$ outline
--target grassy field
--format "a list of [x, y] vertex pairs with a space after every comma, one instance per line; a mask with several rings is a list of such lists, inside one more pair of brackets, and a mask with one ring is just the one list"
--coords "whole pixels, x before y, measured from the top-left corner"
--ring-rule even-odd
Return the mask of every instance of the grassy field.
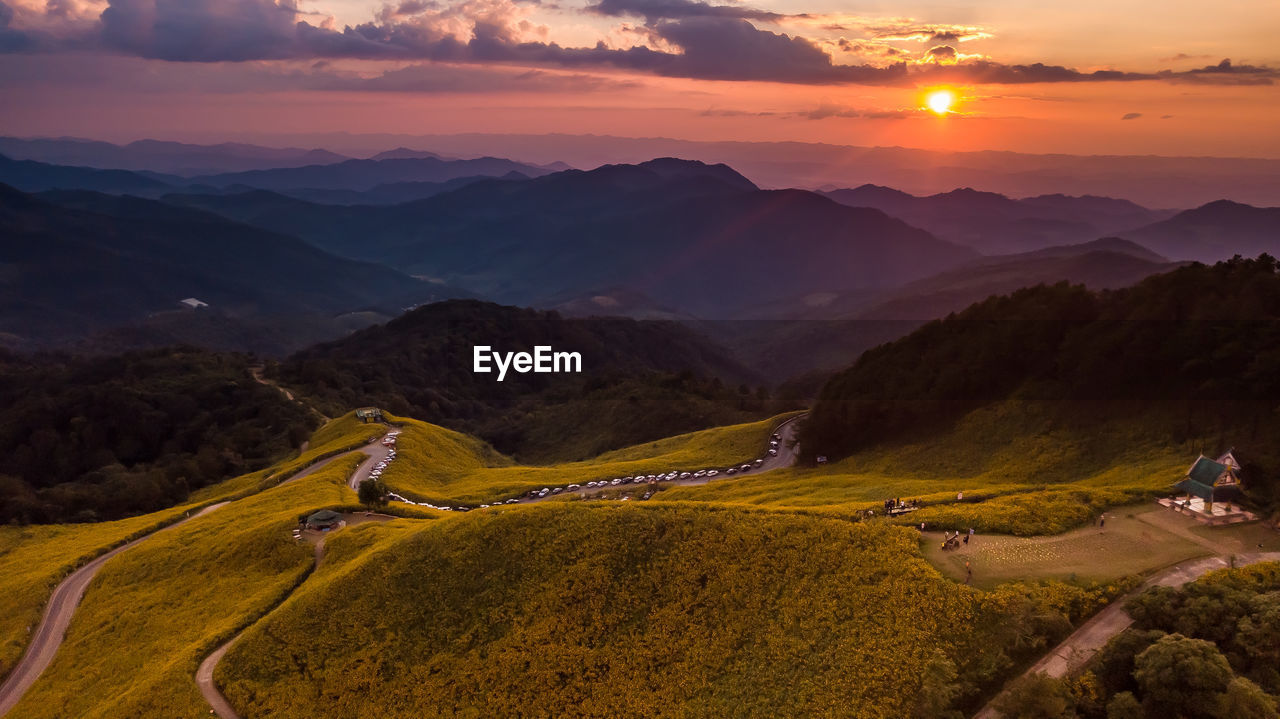
[[[350, 560], [308, 582], [278, 610], [248, 632], [225, 658], [218, 677], [229, 699], [247, 716], [266, 718], [331, 715], [395, 717], [586, 716], [706, 717], [781, 716], [899, 717], [911, 714], [926, 667], [942, 653], [968, 677], [981, 667], [1009, 668], [1012, 637], [1000, 633], [1019, 616], [1057, 615], [1064, 622], [1096, 607], [1102, 595], [1060, 585], [986, 593], [951, 582], [923, 561], [913, 531], [889, 526], [771, 513], [725, 513], [703, 507], [546, 504], [473, 513], [424, 525], [362, 527], [351, 535]], [[1040, 628], [1022, 625], [1022, 640], [1034, 640]]]
[[477, 504], [518, 495], [533, 489], [628, 475], [723, 466], [759, 456], [766, 446], [769, 434], [788, 414], [762, 421], [695, 432], [610, 452], [590, 461], [546, 466], [518, 466], [479, 440], [438, 426], [407, 419], [396, 419], [405, 426], [397, 442], [398, 458], [383, 475], [383, 480], [390, 488], [411, 498], [438, 504], [458, 503]]
[[301, 513], [314, 508], [354, 502], [345, 480], [362, 457], [349, 457], [301, 480], [242, 499], [204, 517], [154, 537], [107, 563], [92, 583], [69, 628], [65, 642], [54, 661], [10, 715], [17, 718], [60, 717], [198, 717], [208, 712], [191, 678], [203, 655], [269, 608], [307, 574], [312, 564], [312, 547], [298, 544], [289, 536]]
[[793, 468], [735, 480], [722, 480], [699, 486], [669, 488], [656, 495], [654, 501], [709, 502], [731, 506], [821, 513], [853, 517], [869, 509], [881, 515], [885, 498], [917, 499], [925, 508], [894, 521], [905, 525], [925, 522], [934, 529], [968, 529], [1025, 536], [1058, 533], [1089, 522], [1105, 509], [1167, 492], [1199, 452], [1194, 448], [1165, 446], [1143, 438], [1141, 423], [1129, 422], [1099, 429], [1051, 416], [1046, 407], [1032, 403], [1005, 403], [971, 414], [954, 429], [927, 442], [880, 447], [819, 468]]
[[184, 506], [152, 514], [116, 521], [92, 524], [16, 526], [0, 527], [0, 639], [0, 676], [7, 675], [26, 647], [30, 633], [38, 623], [45, 603], [58, 582], [77, 567], [125, 541], [181, 518], [192, 506]]
[[[947, 576], [963, 581], [966, 575], [965, 564], [970, 562], [976, 586], [987, 587], [1014, 580], [1055, 579], [1084, 582], [1111, 582], [1130, 575], [1146, 573], [1187, 559], [1212, 554], [1211, 549], [1147, 521], [1147, 514], [1160, 513], [1187, 524], [1194, 524], [1193, 520], [1177, 515], [1157, 505], [1143, 505], [1118, 507], [1108, 512], [1105, 527], [1088, 526], [1057, 535], [1041, 537], [1015, 537], [977, 533], [971, 543], [956, 550], [941, 550], [942, 532], [926, 532], [921, 542], [925, 556]], [[1239, 533], [1240, 528], [1214, 529], [1222, 539]]]

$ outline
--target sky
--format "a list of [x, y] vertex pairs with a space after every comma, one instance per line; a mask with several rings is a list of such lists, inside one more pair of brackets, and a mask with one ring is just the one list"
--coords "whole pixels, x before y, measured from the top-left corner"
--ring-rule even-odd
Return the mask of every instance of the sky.
[[1041, 153], [1199, 155], [1279, 158], [1280, 4], [1272, 0], [1165, 1], [1095, 0], [1050, 3], [1025, 0], [850, 2], [834, 0], [201, 0], [0, 0], [0, 134], [108, 139], [233, 139], [245, 135], [335, 132], [428, 134], [552, 132], [707, 140], [801, 141], [961, 150], [991, 149]]

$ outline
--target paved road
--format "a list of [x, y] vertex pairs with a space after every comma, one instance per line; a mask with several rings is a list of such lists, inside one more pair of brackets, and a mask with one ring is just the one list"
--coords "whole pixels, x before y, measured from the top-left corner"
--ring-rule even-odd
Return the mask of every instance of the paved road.
[[[38, 627], [21, 659], [0, 687], [0, 717], [9, 712], [52, 661], [65, 636], [66, 631], [77, 607], [93, 578], [106, 562], [157, 533], [153, 532], [113, 549], [73, 572], [54, 589]], [[166, 531], [225, 506], [228, 502], [221, 502], [204, 508], [192, 516], [157, 531]]]
[[[1062, 678], [1079, 670], [1106, 645], [1109, 640], [1129, 627], [1134, 621], [1123, 608], [1127, 600], [1153, 586], [1179, 587], [1215, 570], [1229, 567], [1228, 559], [1220, 556], [1191, 560], [1175, 565], [1153, 576], [1135, 591], [1112, 603], [1083, 624], [1065, 640], [1033, 665], [1023, 676], [1043, 674], [1056, 678]], [[1235, 563], [1237, 567], [1264, 561], [1280, 561], [1280, 552], [1237, 555]], [[998, 719], [1002, 716], [992, 705], [994, 699], [974, 715], [974, 719]]]
[[365, 446], [358, 450], [369, 456], [357, 469], [352, 475], [348, 483], [351, 489], [358, 491], [360, 483], [368, 478], [376, 464], [386, 458], [391, 448], [381, 444], [383, 437]]
[[[659, 482], [659, 486], [692, 486], [706, 484], [712, 481], [718, 481], [759, 474], [794, 465], [798, 458], [798, 446], [796, 442], [799, 423], [806, 415], [798, 415], [779, 424], [774, 431], [781, 436], [776, 456], [771, 457], [766, 454], [767, 447], [761, 449], [759, 457], [766, 461], [759, 467], [744, 471], [740, 470], [732, 475], [726, 475], [721, 465], [684, 468], [678, 471], [694, 471], [706, 468], [720, 469], [720, 474], [714, 477], [679, 479]], [[647, 486], [645, 483], [585, 487], [573, 492], [583, 496], [589, 496], [610, 490], [618, 490], [630, 488], [639, 489]], [[545, 497], [520, 497], [518, 503], [532, 503], [565, 496], [564, 492], [557, 494], [549, 494]], [[734, 467], [754, 461], [755, 457], [741, 459]], [[667, 472], [677, 469], [673, 467], [663, 470]], [[605, 477], [601, 477], [597, 479], [612, 479]], [[659, 468], [654, 468], [654, 474]]]

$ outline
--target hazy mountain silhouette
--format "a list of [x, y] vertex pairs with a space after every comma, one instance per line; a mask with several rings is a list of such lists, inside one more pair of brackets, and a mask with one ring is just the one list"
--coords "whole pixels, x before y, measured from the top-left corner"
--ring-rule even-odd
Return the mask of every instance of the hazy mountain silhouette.
[[845, 205], [877, 208], [912, 225], [928, 230], [943, 239], [972, 247], [986, 254], [999, 254], [1021, 252], [1054, 245], [1074, 244], [1142, 226], [1166, 217], [1170, 213], [1149, 210], [1126, 200], [1092, 196], [1046, 195], [1022, 199], [1013, 199], [1000, 194], [963, 188], [940, 194], [919, 197], [887, 187], [864, 185], [857, 188], [828, 191], [825, 195]]
[[16, 159], [34, 160], [46, 163], [101, 168], [156, 172], [180, 175], [191, 175], [335, 163], [349, 158], [322, 149], [276, 148], [237, 143], [203, 145], [153, 140], [142, 140], [123, 145], [73, 138], [44, 138], [28, 139], [0, 137], [0, 153]]
[[1195, 260], [1207, 263], [1228, 259], [1234, 255], [1255, 256], [1264, 252], [1275, 256], [1280, 255], [1280, 207], [1257, 207], [1224, 200], [1219, 200], [1194, 209], [1182, 212], [1168, 219], [1123, 234], [1123, 236], [1143, 244], [1173, 259]]

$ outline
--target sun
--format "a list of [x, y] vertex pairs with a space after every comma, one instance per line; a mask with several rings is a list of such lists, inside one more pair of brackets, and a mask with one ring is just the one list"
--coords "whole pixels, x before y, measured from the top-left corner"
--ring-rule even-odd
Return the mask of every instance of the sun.
[[940, 116], [944, 116], [952, 112], [952, 108], [956, 99], [954, 92], [945, 89], [933, 91], [927, 94], [925, 102], [928, 109], [932, 112]]

